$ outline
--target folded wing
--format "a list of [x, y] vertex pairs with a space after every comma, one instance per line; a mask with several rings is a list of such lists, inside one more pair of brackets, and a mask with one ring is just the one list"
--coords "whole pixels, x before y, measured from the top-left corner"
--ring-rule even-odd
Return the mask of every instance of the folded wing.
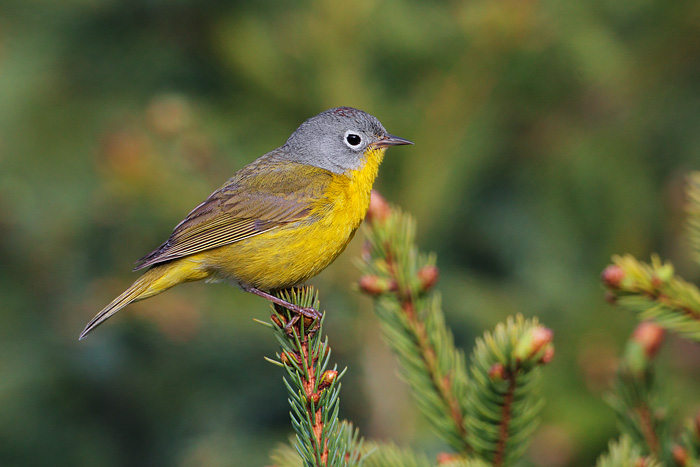
[[315, 204], [321, 201], [333, 174], [323, 169], [278, 159], [274, 152], [243, 168], [223, 186], [198, 206], [176, 227], [168, 240], [154, 251], [139, 260], [135, 270], [237, 242], [287, 224], [308, 219]]

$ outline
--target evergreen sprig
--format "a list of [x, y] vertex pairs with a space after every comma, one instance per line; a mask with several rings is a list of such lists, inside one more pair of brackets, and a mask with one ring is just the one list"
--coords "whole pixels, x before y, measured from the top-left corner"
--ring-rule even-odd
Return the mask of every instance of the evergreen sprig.
[[650, 263], [641, 262], [630, 255], [620, 256], [616, 255], [612, 257], [613, 263], [604, 270], [601, 277], [609, 292], [608, 300], [622, 307], [638, 313], [641, 320], [652, 320], [667, 329], [680, 334], [700, 343], [700, 292], [696, 286], [675, 275], [673, 266], [670, 262], [663, 263], [658, 256], [653, 255]]
[[[607, 398], [616, 413], [628, 450], [652, 456], [666, 465], [700, 466], [700, 414], [693, 420], [688, 421], [678, 437], [673, 436], [668, 411], [661, 396], [652, 360], [663, 340], [664, 328], [700, 343], [700, 292], [696, 286], [676, 276], [672, 264], [668, 262], [662, 262], [658, 256], [653, 255], [650, 263], [641, 262], [629, 255], [613, 257], [613, 263], [602, 272], [601, 279], [608, 290], [606, 296], [610, 302], [636, 312], [645, 321], [638, 325], [628, 342], [615, 379], [612, 394]], [[688, 204], [687, 208], [689, 237], [696, 259], [700, 264], [700, 171], [691, 174], [687, 188]], [[608, 465], [622, 465], [617, 462]]]
[[596, 463], [596, 467], [661, 467], [661, 463], [654, 459], [649, 457], [643, 456], [638, 446], [632, 443], [629, 437], [623, 436], [618, 440], [610, 443], [608, 452], [600, 457]]
[[607, 397], [607, 401], [615, 411], [621, 431], [644, 454], [666, 461], [670, 460], [672, 454], [668, 408], [664, 405], [656, 379], [652, 362], [663, 340], [663, 328], [651, 322], [642, 322], [635, 330], [627, 343], [613, 383], [613, 392]]
[[469, 441], [475, 452], [484, 460], [496, 466], [508, 464], [520, 456], [526, 447], [529, 437], [536, 426], [536, 418], [542, 406], [542, 401], [536, 394], [535, 387], [539, 378], [538, 366], [551, 360], [553, 355], [552, 332], [538, 324], [536, 319], [526, 320], [519, 314], [515, 319], [509, 318], [505, 324], [499, 324], [493, 333], [485, 333], [483, 338], [478, 339], [471, 359], [471, 369], [472, 382], [467, 400], [469, 416], [467, 422], [471, 436]]
[[[350, 422], [346, 421], [341, 421], [337, 433], [337, 437], [341, 439], [346, 445], [353, 448], [346, 455], [347, 466], [361, 466], [365, 467], [368, 465], [363, 462], [365, 457], [372, 452], [371, 443], [366, 443], [360, 438], [358, 429], [354, 428]], [[291, 438], [289, 444], [280, 444], [272, 451], [270, 457], [275, 467], [298, 467], [301, 465], [308, 465], [301, 456], [299, 450], [295, 448], [295, 439]]]
[[[305, 466], [321, 466], [328, 467], [358, 465], [360, 460], [359, 449], [362, 443], [357, 433], [338, 422], [340, 379], [344, 373], [338, 373], [336, 365], [332, 370], [327, 370], [331, 354], [327, 339], [321, 339], [323, 318], [318, 322], [293, 316], [285, 309], [275, 304], [275, 313], [271, 317], [271, 323], [262, 323], [272, 329], [282, 349], [277, 354], [277, 360], [267, 360], [286, 369], [287, 375], [284, 380], [289, 396], [292, 424], [296, 433], [296, 449]], [[303, 287], [283, 291], [279, 294], [280, 298], [297, 305], [319, 309], [318, 292], [312, 287]]]
[[384, 201], [373, 193], [372, 204], [365, 231], [367, 241], [363, 252], [361, 290], [377, 298], [375, 308], [384, 336], [399, 360], [403, 377], [409, 385], [421, 411], [445, 440], [459, 452], [469, 452], [465, 417], [468, 380], [463, 352], [454, 347], [453, 337], [444, 321], [439, 295], [429, 293], [438, 276], [434, 255], [420, 254], [414, 243], [415, 229], [413, 219], [396, 209], [390, 209]]
[[[690, 339], [700, 342], [700, 290], [694, 285], [676, 276], [672, 263], [662, 261], [657, 255], [653, 255], [650, 263], [640, 262], [630, 255], [616, 256], [612, 258], [613, 263], [602, 272], [601, 278], [608, 291], [607, 300], [639, 314], [641, 320], [652, 320], [670, 331], [676, 332]], [[700, 172], [693, 172], [689, 177], [686, 192], [688, 200], [687, 211], [688, 236], [697, 261], [700, 265]]]
[[434, 256], [420, 253], [414, 243], [415, 230], [412, 218], [373, 194], [366, 230], [367, 242], [363, 251], [361, 290], [375, 297], [375, 309], [385, 337], [400, 362], [403, 377], [409, 385], [421, 411], [446, 441], [462, 455], [448, 465], [476, 465], [481, 461], [498, 466], [511, 462], [522, 454], [534, 426], [534, 419], [542, 406], [534, 394], [538, 366], [549, 361], [553, 356], [552, 333], [533, 320], [511, 319], [478, 342], [473, 355], [470, 381], [462, 351], [455, 348], [452, 335], [445, 323], [438, 294], [431, 291], [438, 277]]

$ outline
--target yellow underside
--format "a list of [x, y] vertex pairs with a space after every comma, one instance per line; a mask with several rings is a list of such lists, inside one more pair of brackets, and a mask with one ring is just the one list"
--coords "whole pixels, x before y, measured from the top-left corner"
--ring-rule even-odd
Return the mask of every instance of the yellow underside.
[[367, 152], [365, 167], [335, 176], [323, 198], [316, 202], [306, 220], [276, 228], [258, 235], [232, 244], [185, 257], [152, 269], [162, 269], [162, 274], [151, 286], [149, 296], [159, 293], [182, 282], [206, 279], [213, 280], [228, 280], [242, 285], [255, 287], [265, 290], [283, 289], [300, 284], [317, 274], [335, 260], [351, 240], [366, 214], [369, 205], [371, 189], [384, 154], [385, 148]]

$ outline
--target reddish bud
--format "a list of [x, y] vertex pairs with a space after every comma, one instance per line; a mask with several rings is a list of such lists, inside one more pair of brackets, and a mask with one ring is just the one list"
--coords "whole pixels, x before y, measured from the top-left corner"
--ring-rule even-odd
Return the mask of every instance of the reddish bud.
[[319, 386], [324, 388], [330, 386], [336, 379], [338, 375], [338, 372], [334, 370], [328, 370], [323, 373], [323, 374], [321, 378], [321, 382]]
[[514, 355], [518, 361], [524, 361], [539, 355], [539, 359], [545, 354], [545, 347], [551, 343], [553, 338], [553, 332], [549, 329], [542, 326], [535, 326], [537, 327], [530, 328], [521, 338], [514, 351]]
[[287, 365], [291, 365], [291, 362], [295, 362], [297, 365], [301, 364], [301, 357], [298, 355], [294, 353], [287, 352], [283, 352], [280, 356], [280, 360], [283, 364]]
[[394, 281], [390, 279], [384, 278], [374, 275], [367, 275], [360, 278], [359, 283], [359, 288], [364, 292], [370, 295], [380, 295], [395, 289], [396, 285]]
[[540, 361], [541, 364], [546, 364], [550, 363], [553, 358], [555, 354], [555, 349], [553, 345], [549, 345], [545, 350], [545, 352]]
[[439, 277], [439, 270], [437, 266], [433, 265], [426, 265], [421, 268], [417, 273], [417, 277], [421, 286], [422, 291], [428, 291], [434, 286], [437, 281]]
[[303, 316], [303, 322], [304, 326], [305, 334], [308, 334], [308, 332], [311, 328], [312, 324], [313, 326], [314, 319], [306, 316]]
[[551, 329], [540, 326], [533, 329], [532, 336], [532, 353], [534, 354], [538, 352], [544, 348], [548, 344], [552, 342], [553, 338], [553, 333]]
[[601, 280], [606, 286], [614, 289], [618, 289], [623, 278], [624, 278], [625, 274], [623, 270], [620, 266], [612, 264], [608, 266], [602, 271], [601, 276]]
[[492, 365], [488, 373], [489, 378], [493, 381], [501, 381], [505, 379], [507, 374], [506, 370], [503, 364], [499, 363], [495, 363], [497, 364]]
[[682, 466], [686, 466], [688, 464], [688, 460], [689, 456], [687, 450], [681, 446], [677, 444], [672, 447], [672, 455], [676, 465]]
[[442, 452], [437, 454], [437, 464], [439, 465], [443, 465], [452, 463], [460, 460], [461, 458], [460, 454]]
[[369, 207], [366, 218], [370, 222], [382, 222], [386, 220], [391, 213], [391, 208], [389, 204], [376, 190], [371, 190], [371, 197]]
[[318, 393], [314, 392], [315, 393], [310, 394], [307, 399], [314, 404], [316, 404], [317, 405], [320, 399], [320, 395]]
[[649, 321], [646, 321], [639, 324], [635, 329], [632, 335], [632, 340], [640, 344], [644, 351], [646, 357], [650, 359], [654, 357], [663, 342], [664, 336], [664, 329], [659, 325]]
[[276, 325], [280, 328], [283, 328], [285, 324], [283, 323], [282, 318], [275, 314], [271, 315], [271, 321], [273, 321], [275, 325]]
[[700, 437], [700, 412], [699, 410], [695, 417], [695, 423], [696, 435], [699, 439]]

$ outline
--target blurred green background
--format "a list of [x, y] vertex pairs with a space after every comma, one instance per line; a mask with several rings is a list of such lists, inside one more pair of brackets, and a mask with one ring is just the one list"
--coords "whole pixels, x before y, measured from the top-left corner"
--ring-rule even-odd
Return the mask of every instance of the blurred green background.
[[[390, 132], [415, 141], [415, 146], [390, 150], [376, 186], [390, 200], [416, 215], [421, 247], [438, 253], [445, 312], [459, 344], [469, 353], [475, 337], [516, 312], [538, 317], [555, 332], [556, 359], [545, 371], [546, 409], [523, 465], [591, 465], [617, 431], [612, 412], [602, 400], [622, 344], [637, 320], [605, 304], [598, 276], [612, 254], [629, 252], [645, 260], [655, 251], [672, 260], [685, 279], [700, 280], [683, 235], [683, 176], [700, 165], [700, 5], [697, 1], [611, 0], [576, 1], [490, 0], [428, 2], [392, 0], [273, 2], [167, 0], [3, 0], [0, 4], [0, 465], [7, 466], [265, 465], [270, 449], [292, 434], [281, 371], [263, 360], [277, 350], [272, 334], [252, 320], [268, 317], [268, 304], [225, 285], [189, 284], [130, 307], [81, 343], [76, 339], [87, 320], [134, 280], [133, 262], [165, 240], [177, 222], [240, 167], [279, 145], [305, 119], [335, 105], [355, 106], [376, 115]], [[335, 363], [350, 368], [343, 381], [341, 415], [355, 422], [367, 437], [393, 440], [433, 455], [444, 448], [418, 414], [378, 333], [370, 302], [351, 289], [359, 275], [353, 263], [362, 242], [360, 234], [340, 259], [317, 278]], [[700, 403], [700, 352], [698, 347], [670, 337], [659, 359], [671, 406], [679, 416], [692, 415]]]

